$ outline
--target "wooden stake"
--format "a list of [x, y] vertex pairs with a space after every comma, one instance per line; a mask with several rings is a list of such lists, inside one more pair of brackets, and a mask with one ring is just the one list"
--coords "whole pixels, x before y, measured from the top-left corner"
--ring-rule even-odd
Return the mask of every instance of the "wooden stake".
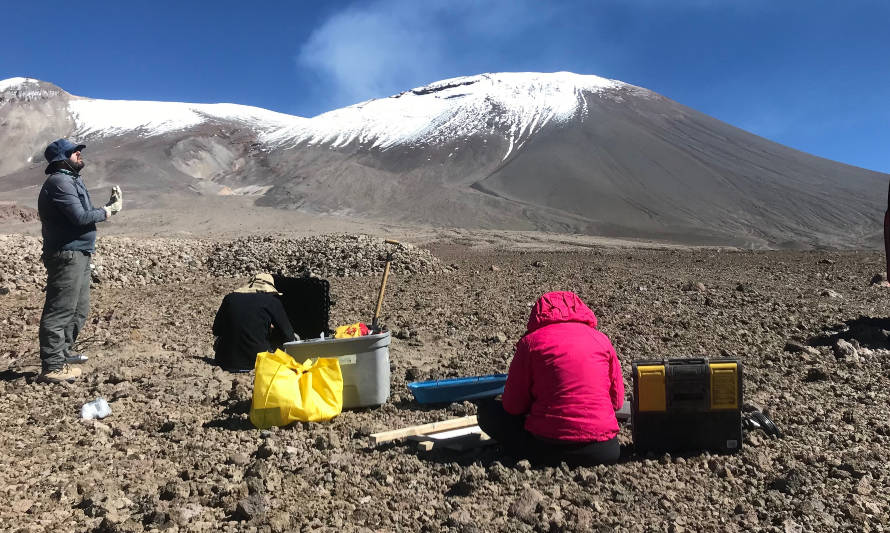
[[414, 435], [421, 435], [470, 426], [477, 425], [476, 415], [470, 416], [403, 428], [376, 433], [370, 436], [372, 445], [376, 445], [381, 443], [408, 437]]
[[456, 451], [463, 451], [492, 444], [495, 442], [476, 425], [462, 428], [421, 435], [417, 435], [406, 437], [409, 439], [417, 442], [418, 449], [425, 451], [429, 451], [433, 449], [446, 449]]

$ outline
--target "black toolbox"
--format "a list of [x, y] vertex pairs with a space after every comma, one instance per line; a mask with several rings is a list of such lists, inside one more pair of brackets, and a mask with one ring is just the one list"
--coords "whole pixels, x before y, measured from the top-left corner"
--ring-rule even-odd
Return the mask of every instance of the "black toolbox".
[[632, 430], [635, 451], [639, 453], [653, 452], [710, 451], [725, 453], [737, 453], [742, 447], [742, 431], [741, 414], [743, 387], [742, 380], [742, 365], [739, 360], [726, 358], [687, 358], [635, 361], [632, 365], [633, 396], [632, 403]]

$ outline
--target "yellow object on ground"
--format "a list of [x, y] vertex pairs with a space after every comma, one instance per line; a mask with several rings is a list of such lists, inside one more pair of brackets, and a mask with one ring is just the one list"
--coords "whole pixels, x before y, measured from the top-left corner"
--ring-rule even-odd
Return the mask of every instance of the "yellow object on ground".
[[368, 335], [369, 330], [364, 323], [358, 322], [358, 323], [341, 326], [336, 328], [334, 338], [340, 339], [341, 338], [350, 338]]
[[303, 364], [298, 363], [284, 351], [277, 350], [273, 353], [265, 352], [257, 354], [250, 420], [256, 428], [264, 429], [274, 426], [284, 426], [296, 421], [308, 421], [313, 422], [330, 420], [342, 411], [343, 399], [343, 381], [338, 359], [334, 358], [307, 359]]

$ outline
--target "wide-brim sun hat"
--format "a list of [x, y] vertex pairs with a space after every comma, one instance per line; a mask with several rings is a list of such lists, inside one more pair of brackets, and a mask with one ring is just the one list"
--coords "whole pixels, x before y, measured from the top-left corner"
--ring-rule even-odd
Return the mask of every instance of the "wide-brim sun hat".
[[233, 292], [240, 293], [273, 293], [278, 295], [282, 295], [282, 293], [278, 292], [274, 284], [274, 279], [271, 274], [265, 273], [260, 273], [253, 276], [247, 285], [238, 288]]

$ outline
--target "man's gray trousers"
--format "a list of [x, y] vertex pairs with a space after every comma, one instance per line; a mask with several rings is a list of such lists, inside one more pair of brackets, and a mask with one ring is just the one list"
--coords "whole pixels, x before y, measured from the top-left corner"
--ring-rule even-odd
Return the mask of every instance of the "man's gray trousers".
[[90, 255], [81, 251], [61, 250], [42, 257], [47, 273], [46, 298], [41, 320], [39, 334], [41, 363], [43, 372], [55, 371], [65, 364], [65, 355], [76, 339], [85, 322], [89, 310], [90, 272]]

